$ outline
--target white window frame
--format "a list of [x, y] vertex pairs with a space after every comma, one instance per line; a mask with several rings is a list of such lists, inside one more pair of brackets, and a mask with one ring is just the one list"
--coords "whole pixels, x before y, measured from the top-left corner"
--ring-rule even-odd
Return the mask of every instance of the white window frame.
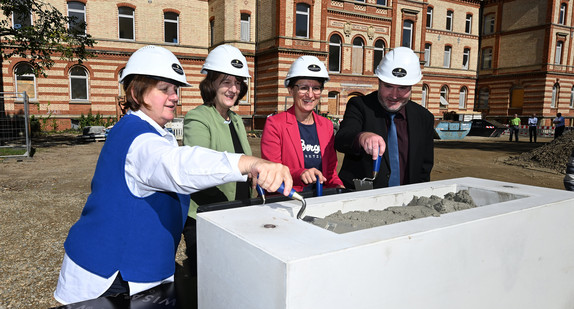
[[446, 23], [445, 27], [447, 31], [452, 31], [453, 29], [453, 20], [454, 12], [451, 10], [447, 10], [446, 17]]
[[[12, 12], [12, 28], [18, 30], [16, 29], [20, 29], [22, 26], [22, 24], [16, 24], [16, 16], [15, 12]], [[33, 26], [34, 24], [33, 18], [31, 13], [29, 13], [28, 16], [30, 24], [29, 26]], [[26, 22], [28, 21], [27, 19]]]
[[559, 17], [558, 24], [564, 25], [566, 21], [567, 5], [566, 3], [561, 3], [559, 11]]
[[433, 20], [433, 12], [434, 8], [432, 7], [427, 7], [427, 15], [426, 27], [428, 28], [432, 28]]
[[[296, 6], [296, 11], [295, 32], [295, 36], [301, 38], [309, 38], [310, 34], [310, 5], [309, 5], [305, 3], [297, 3]], [[303, 36], [297, 34], [298, 27], [297, 27], [299, 19], [300, 18], [304, 18], [306, 23], [305, 30], [306, 34]], [[306, 9], [305, 11], [299, 9], [303, 7], [307, 8]]]
[[[336, 73], [340, 73], [341, 69], [341, 63], [342, 43], [342, 38], [338, 34], [334, 34], [330, 36], [329, 45], [329, 66], [328, 68], [329, 72]], [[336, 56], [337, 64], [337, 70], [331, 70], [331, 63], [333, 54], [331, 50], [331, 48], [336, 48], [338, 49], [337, 58]], [[332, 41], [334, 37], [338, 38], [339, 42], [337, 43]]]
[[376, 1], [377, 5], [387, 6], [387, 0], [378, 0]]
[[443, 66], [445, 68], [450, 68], [451, 62], [452, 47], [447, 45], [444, 49]]
[[427, 107], [427, 103], [428, 97], [429, 89], [428, 85], [424, 84], [423, 83], [422, 90], [421, 104], [423, 107]]
[[29, 99], [36, 99], [37, 95], [37, 81], [36, 76], [32, 73], [27, 73], [19, 75], [15, 73], [19, 68], [24, 67], [25, 67], [29, 68], [31, 72], [32, 70], [32, 66], [27, 63], [23, 62], [16, 65], [14, 69], [14, 73], [15, 87], [16, 92], [23, 92], [26, 90], [18, 89], [18, 85], [20, 80], [32, 80], [34, 93], [32, 94], [27, 92]]
[[484, 69], [492, 69], [492, 64], [493, 60], [492, 59], [492, 55], [493, 51], [492, 48], [486, 48], [482, 50], [481, 64], [481, 68]]
[[[401, 46], [412, 48], [412, 40], [414, 28], [414, 22], [411, 20], [404, 20], [403, 22], [402, 41]], [[408, 45], [405, 45], [405, 40], [408, 40]]]
[[459, 94], [459, 109], [466, 109], [466, 105], [468, 89], [464, 86], [462, 87], [461, 88]]
[[465, 33], [470, 34], [472, 33], [472, 14], [468, 14], [466, 15], [465, 26]]
[[[174, 44], [179, 44], [179, 14], [175, 12], [173, 12], [167, 11], [169, 12], [164, 12], [164, 41], [165, 43]], [[171, 42], [167, 40], [167, 32], [166, 34], [169, 25], [174, 25], [175, 23], [175, 34], [176, 40], [175, 42], [171, 41]], [[175, 19], [171, 19], [166, 16], [166, 15], [170, 14], [169, 15], [173, 14], [177, 17]]]
[[[250, 40], [250, 25], [251, 15], [247, 13], [241, 13], [240, 16], [240, 40], [244, 42], [249, 42]], [[243, 18], [246, 17], [246, 19]]]
[[[376, 40], [374, 45], [373, 60], [373, 72], [375, 71], [377, 67], [384, 57], [385, 53], [385, 42], [381, 39], [377, 39], [379, 40]], [[377, 43], [379, 43], [383, 46], [377, 46]], [[377, 62], [377, 58], [381, 58], [378, 60]]]
[[[75, 66], [71, 67], [68, 73], [69, 84], [70, 94], [70, 100], [73, 101], [80, 101], [84, 102], [89, 100], [89, 74], [86, 68], [85, 68], [81, 66]], [[73, 81], [83, 81], [85, 86], [86, 93], [85, 94], [85, 98], [75, 98], [73, 97], [74, 91], [73, 86], [74, 88], [74, 84]], [[74, 75], [73, 76], [72, 71], [76, 69], [78, 69], [82, 70], [85, 75]]]
[[554, 64], [559, 65], [562, 63], [562, 54], [564, 42], [562, 41], [557, 41], [556, 45], [555, 54], [555, 59]]
[[463, 60], [462, 64], [462, 68], [466, 70], [470, 69], [469, 68], [470, 58], [470, 49], [468, 48], [464, 48], [463, 52], [463, 56], [462, 60]]
[[[67, 3], [68, 17], [73, 17], [69, 14], [74, 14], [82, 15], [82, 19], [75, 22], [82, 22], [86, 23], [86, 4], [78, 1], [69, 1]], [[70, 4], [71, 6], [73, 4], [78, 4], [82, 5], [83, 9], [78, 9], [70, 8]], [[68, 27], [70, 30], [74, 25], [70, 24], [69, 22]], [[85, 34], [87, 30], [88, 29], [83, 28]]]
[[495, 19], [495, 15], [493, 14], [489, 14], [485, 16], [484, 21], [483, 30], [483, 34], [486, 35], [493, 34], [494, 32]]
[[430, 67], [431, 57], [432, 48], [432, 44], [430, 43], [425, 43], [425, 49], [424, 58], [425, 62], [424, 66], [426, 67]]
[[[119, 40], [131, 41], [135, 41], [136, 34], [135, 23], [135, 9], [132, 8], [128, 6], [120, 6], [122, 7], [118, 7], [118, 36]], [[119, 35], [121, 35], [121, 19], [131, 19], [132, 27], [132, 38], [123, 38]], [[126, 14], [120, 13], [120, 8], [126, 8], [132, 10], [132, 15], [128, 15]]]
[[556, 108], [557, 104], [558, 106], [559, 91], [560, 89], [559, 84], [554, 84], [553, 88], [552, 89], [552, 95], [550, 108]]
[[449, 104], [448, 101], [448, 94], [449, 90], [447, 86], [445, 85], [446, 86], [442, 86], [440, 90], [440, 96], [439, 100], [440, 104], [440, 108], [447, 108]]

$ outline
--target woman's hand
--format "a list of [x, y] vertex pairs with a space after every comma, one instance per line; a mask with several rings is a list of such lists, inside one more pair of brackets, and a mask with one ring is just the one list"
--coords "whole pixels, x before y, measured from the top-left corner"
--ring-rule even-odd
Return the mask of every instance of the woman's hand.
[[251, 156], [244, 155], [240, 157], [238, 167], [242, 174], [248, 174], [250, 178], [254, 179], [259, 186], [269, 192], [276, 192], [282, 183], [284, 184], [284, 188], [283, 192], [279, 192], [286, 196], [288, 196], [292, 188], [293, 181], [287, 166]]
[[319, 170], [315, 168], [309, 168], [311, 169], [306, 169], [301, 175], [300, 177], [302, 182], [306, 185], [308, 185], [316, 182], [318, 177], [320, 183], [324, 183], [327, 180]]

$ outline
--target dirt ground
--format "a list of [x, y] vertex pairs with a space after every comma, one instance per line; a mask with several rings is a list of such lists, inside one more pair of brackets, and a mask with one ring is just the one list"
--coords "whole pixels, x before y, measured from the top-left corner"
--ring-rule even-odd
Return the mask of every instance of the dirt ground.
[[[32, 140], [36, 151], [33, 158], [24, 160], [0, 160], [0, 212], [2, 220], [0, 224], [0, 264], [1, 270], [0, 309], [17, 308], [46, 308], [60, 305], [51, 297], [57, 281], [61, 260], [64, 254], [63, 244], [70, 226], [77, 220], [90, 190], [90, 182], [102, 143], [77, 144], [73, 135], [58, 135]], [[462, 177], [474, 177], [539, 186], [563, 190], [563, 174], [554, 170], [524, 165], [510, 165], [503, 162], [510, 157], [517, 156], [548, 144], [553, 140], [541, 137], [537, 144], [522, 141], [518, 143], [508, 142], [507, 138], [468, 137], [459, 141], [435, 141], [435, 164], [430, 180], [438, 180]], [[259, 139], [251, 138], [254, 155], [259, 155]], [[181, 245], [177, 259], [180, 264], [184, 256]]]

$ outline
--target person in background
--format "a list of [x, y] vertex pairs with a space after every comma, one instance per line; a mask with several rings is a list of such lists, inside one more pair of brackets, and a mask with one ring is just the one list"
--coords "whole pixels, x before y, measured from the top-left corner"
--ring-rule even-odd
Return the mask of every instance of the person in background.
[[557, 113], [556, 118], [554, 118], [553, 123], [555, 127], [555, 131], [554, 138], [555, 139], [561, 136], [562, 136], [563, 133], [565, 129], [565, 120], [561, 113]]
[[[204, 103], [187, 113], [184, 120], [183, 144], [189, 146], [200, 146], [230, 153], [242, 153], [248, 155], [252, 154], [244, 125], [241, 117], [231, 110], [246, 95], [248, 88], [246, 79], [250, 78], [246, 59], [239, 49], [230, 45], [220, 45], [209, 53], [202, 68], [201, 73], [206, 74], [199, 86], [202, 99]], [[187, 264], [195, 274], [196, 267], [196, 211], [199, 206], [219, 202], [250, 199], [251, 180], [236, 182], [229, 182], [191, 194], [191, 203], [184, 231], [184, 238], [186, 245]]]
[[189, 194], [226, 182], [246, 181], [248, 175], [258, 179], [258, 185], [269, 190], [277, 190], [283, 181], [285, 188], [284, 194], [290, 192], [292, 181], [288, 168], [282, 165], [246, 155], [220, 152], [200, 147], [179, 147], [175, 138], [164, 126], [174, 118], [174, 112], [178, 102], [178, 87], [190, 87], [179, 60], [168, 49], [151, 45], [141, 48], [131, 55], [120, 79], [126, 94], [126, 107], [130, 110], [112, 128], [101, 151], [92, 181], [90, 194], [79, 219], [71, 228], [64, 244], [65, 253], [54, 297], [61, 303], [66, 304], [119, 294], [134, 294], [174, 280], [175, 256], [187, 214], [190, 201]]
[[537, 131], [538, 117], [537, 119], [535, 112], [528, 120], [529, 134], [530, 141], [531, 143], [534, 139], [535, 144], [537, 141]]
[[317, 114], [315, 110], [320, 101], [325, 82], [329, 81], [329, 76], [324, 64], [316, 56], [301, 56], [293, 62], [284, 83], [295, 104], [286, 111], [267, 118], [261, 138], [261, 152], [262, 158], [275, 162], [279, 162], [288, 166], [294, 183], [293, 188], [298, 191], [313, 190], [313, 184], [318, 181], [323, 184], [325, 188], [334, 187], [342, 188], [343, 184], [337, 174], [337, 156], [334, 145], [333, 123], [328, 119]]
[[519, 140], [519, 129], [521, 122], [520, 118], [516, 115], [518, 114], [514, 114], [514, 118], [510, 119], [509, 124], [509, 130], [510, 134], [509, 141], [512, 141], [513, 134], [515, 137], [515, 141], [518, 142]]
[[[353, 179], [371, 178], [373, 174], [373, 162], [379, 156], [383, 156], [379, 172], [373, 183], [373, 188], [380, 188], [429, 181], [434, 159], [434, 116], [424, 107], [410, 100], [412, 87], [422, 79], [419, 57], [409, 48], [397, 47], [386, 54], [374, 72], [379, 79], [378, 90], [365, 96], [357, 96], [350, 99], [335, 139], [335, 150], [345, 154], [339, 175], [346, 188], [354, 188]], [[393, 142], [394, 146], [389, 145], [389, 136]], [[389, 152], [395, 153], [389, 156]]]

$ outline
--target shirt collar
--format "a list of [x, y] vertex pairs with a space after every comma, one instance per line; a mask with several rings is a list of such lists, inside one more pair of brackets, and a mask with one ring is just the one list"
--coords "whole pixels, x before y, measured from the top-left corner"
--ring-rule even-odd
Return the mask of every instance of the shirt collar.
[[139, 117], [143, 120], [147, 122], [154, 127], [159, 134], [163, 137], [166, 137], [164, 136], [171, 133], [164, 128], [163, 128], [142, 111], [141, 110], [135, 111], [130, 110], [126, 113], [128, 114], [132, 114]]

